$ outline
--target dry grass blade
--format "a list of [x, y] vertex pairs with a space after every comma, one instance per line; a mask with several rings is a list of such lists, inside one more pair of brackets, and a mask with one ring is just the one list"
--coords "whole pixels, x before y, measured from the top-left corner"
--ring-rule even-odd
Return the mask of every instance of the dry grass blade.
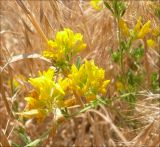
[[107, 123], [108, 125], [109, 123], [111, 127], [117, 135], [123, 142], [122, 143], [126, 145], [124, 146], [129, 146], [129, 144], [127, 140], [123, 135], [114, 124], [109, 117], [107, 117], [98, 111], [96, 110], [87, 110], [90, 112], [96, 113], [97, 114], [104, 119]]
[[25, 6], [21, 0], [16, 0], [18, 5], [22, 8], [29, 19], [35, 28], [36, 30], [45, 42], [47, 45], [48, 40], [41, 28], [36, 20], [32, 14]]
[[10, 145], [7, 138], [2, 129], [0, 125], [0, 145], [2, 145], [2, 147], [10, 147]]
[[5, 92], [3, 84], [3, 73], [0, 73], [0, 90], [1, 96], [3, 100], [7, 111], [11, 119], [14, 119], [14, 116], [10, 107], [9, 103], [5, 94]]
[[22, 55], [17, 55], [12, 57], [1, 69], [0, 72], [4, 72], [3, 71], [6, 67], [12, 63], [22, 60], [27, 59], [40, 59], [49, 63], [50, 63], [52, 62], [41, 55], [39, 54], [20, 54]]
[[25, 19], [21, 19], [23, 23], [23, 24], [26, 29], [27, 30], [31, 33], [33, 34], [34, 33], [32, 29], [31, 31], [31, 29], [26, 23], [24, 20]]
[[61, 17], [60, 13], [59, 8], [57, 4], [57, 1], [51, 0], [49, 0], [50, 4], [50, 6], [51, 6], [55, 16], [60, 28], [62, 29], [63, 27], [61, 23], [61, 20], [60, 15]]
[[160, 145], [160, 134], [159, 137], [158, 136], [157, 141], [153, 142], [152, 147], [159, 147]]
[[[144, 143], [144, 141], [148, 136], [151, 131], [154, 124], [154, 122], [153, 122], [147, 126], [138, 136], [135, 137], [137, 138], [135, 138], [131, 141], [135, 143], [132, 145], [132, 147], [135, 147], [143, 143]], [[134, 141], [135, 139], [135, 142]]]

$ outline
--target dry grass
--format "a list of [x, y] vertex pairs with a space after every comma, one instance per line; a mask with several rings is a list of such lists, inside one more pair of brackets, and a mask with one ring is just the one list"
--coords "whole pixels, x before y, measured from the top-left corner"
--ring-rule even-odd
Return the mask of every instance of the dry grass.
[[[55, 32], [65, 27], [69, 27], [75, 31], [80, 32], [84, 35], [84, 39], [87, 44], [87, 49], [80, 55], [84, 58], [91, 59], [91, 58], [95, 59], [95, 62], [106, 70], [106, 78], [113, 80], [119, 68], [118, 66], [112, 63], [109, 51], [110, 48], [117, 49], [116, 29], [115, 22], [110, 12], [106, 9], [102, 11], [98, 12], [92, 9], [87, 0], [83, 1], [77, 0], [73, 1], [61, 0], [53, 1], [55, 0], [28, 0], [24, 1], [24, 6], [20, 4], [20, 5], [14, 0], [1, 0], [0, 15], [1, 25], [0, 36], [1, 41], [0, 52], [0, 91], [1, 89], [0, 98], [0, 141], [1, 146], [8, 147], [10, 142], [16, 142], [24, 145], [19, 139], [19, 136], [15, 133], [14, 129], [19, 126], [23, 126], [33, 141], [39, 136], [48, 128], [52, 126], [52, 117], [47, 118], [43, 123], [37, 123], [33, 120], [29, 120], [24, 124], [17, 121], [18, 117], [13, 115], [13, 106], [15, 106], [17, 101], [18, 101], [17, 111], [22, 111], [25, 106], [24, 98], [27, 94], [29, 87], [26, 81], [29, 76], [35, 76], [38, 70], [44, 70], [48, 68], [50, 64], [50, 62], [39, 55], [45, 47], [45, 42], [47, 38], [53, 38]], [[91, 110], [83, 114], [65, 122], [58, 129], [56, 136], [52, 136], [43, 142], [42, 141], [42, 146], [71, 146], [75, 147], [80, 146], [110, 146], [116, 147], [119, 146], [126, 146], [135, 147], [139, 146], [158, 147], [160, 144], [159, 134], [160, 130], [160, 110], [159, 103], [160, 95], [151, 93], [148, 86], [143, 92], [139, 92], [138, 98], [135, 109], [128, 108], [125, 104], [116, 99], [112, 107], [99, 106], [96, 110]], [[153, 11], [150, 7], [150, 1], [127, 1], [128, 7], [125, 17], [130, 26], [133, 26], [140, 15], [146, 20], [150, 19], [153, 23], [153, 27], [156, 27], [160, 22], [154, 15]], [[144, 64], [148, 64], [149, 71], [156, 71], [160, 70], [159, 64], [158, 64], [160, 55], [158, 50], [149, 50]], [[21, 83], [21, 87], [15, 94], [13, 85], [15, 78]], [[115, 87], [111, 85], [109, 90], [108, 97], [111, 97], [116, 94]], [[154, 2], [158, 4], [158, 1]]]

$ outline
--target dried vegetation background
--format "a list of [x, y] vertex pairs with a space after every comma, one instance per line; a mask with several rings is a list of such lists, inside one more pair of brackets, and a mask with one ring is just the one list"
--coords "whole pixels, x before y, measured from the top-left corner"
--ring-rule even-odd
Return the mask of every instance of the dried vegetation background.
[[[47, 118], [43, 123], [38, 123], [33, 120], [29, 120], [24, 124], [20, 123], [20, 118], [13, 115], [13, 110], [22, 111], [25, 106], [24, 98], [27, 94], [29, 86], [26, 81], [31, 76], [37, 75], [37, 71], [47, 69], [50, 64], [39, 55], [45, 47], [43, 37], [37, 31], [33, 23], [29, 20], [25, 11], [19, 6], [15, 0], [1, 0], [0, 11], [0, 21], [1, 25], [0, 36], [1, 43], [0, 50], [0, 64], [1, 68], [0, 79], [0, 87], [1, 91], [0, 96], [0, 141], [1, 146], [6, 147], [12, 142], [23, 144], [18, 135], [14, 130], [19, 126], [24, 127], [31, 140], [38, 138], [46, 129], [52, 126], [53, 117]], [[71, 146], [75, 147], [80, 146], [93, 147], [104, 146], [111, 147], [124, 146], [137, 147], [135, 146], [158, 147], [160, 144], [160, 109], [159, 104], [157, 101], [159, 98], [159, 94], [154, 94], [150, 92], [148, 87], [145, 87], [144, 91], [141, 91], [137, 99], [137, 102], [134, 111], [129, 108], [118, 99], [115, 100], [114, 106], [115, 110], [108, 107], [101, 106], [96, 110], [92, 110], [65, 122], [59, 127], [56, 135], [51, 136], [41, 143], [41, 146], [67, 147]], [[91, 59], [91, 58], [95, 59], [96, 64], [102, 67], [106, 70], [106, 78], [112, 80], [114, 76], [119, 68], [111, 62], [111, 59], [109, 51], [110, 48], [116, 49], [117, 45], [115, 20], [109, 11], [105, 9], [99, 12], [95, 11], [89, 4], [88, 0], [25, 0], [24, 3], [25, 7], [29, 10], [45, 34], [49, 39], [53, 38], [55, 33], [65, 27], [69, 27], [76, 32], [80, 32], [84, 35], [84, 39], [87, 44], [87, 49], [80, 55], [84, 58]], [[146, 21], [150, 19], [152, 22], [153, 26], [157, 26], [160, 22], [155, 16], [150, 6], [150, 1], [142, 1], [126, 1], [128, 4], [128, 9], [124, 16], [131, 27], [135, 23], [138, 16], [142, 16]], [[159, 70], [158, 63], [160, 55], [158, 50], [150, 50], [148, 53], [148, 58], [144, 62], [150, 65], [150, 70]], [[14, 79], [18, 80], [22, 87], [14, 94]], [[111, 85], [107, 95], [109, 97], [116, 95], [115, 87]], [[158, 0], [154, 2], [158, 4]], [[127, 119], [123, 118], [127, 116]]]

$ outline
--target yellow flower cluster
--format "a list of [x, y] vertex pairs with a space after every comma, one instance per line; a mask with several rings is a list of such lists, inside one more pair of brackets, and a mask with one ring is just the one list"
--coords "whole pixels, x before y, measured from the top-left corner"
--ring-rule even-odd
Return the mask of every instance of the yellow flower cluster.
[[[151, 22], [150, 20], [148, 21], [143, 25], [142, 24], [142, 17], [138, 17], [140, 18], [138, 19], [136, 24], [134, 28], [130, 30], [129, 29], [126, 23], [122, 18], [119, 21], [119, 25], [118, 23], [120, 30], [124, 36], [128, 37], [132, 37], [134, 39], [143, 39], [146, 35], [150, 33], [154, 36], [156, 36], [156, 37], [160, 35], [159, 26], [157, 28], [153, 29], [151, 29]], [[155, 41], [153, 39], [149, 39], [147, 40], [147, 44], [149, 47], [153, 47], [155, 45]], [[152, 34], [151, 32], [152, 30]]]
[[130, 31], [125, 21], [122, 19], [119, 20], [119, 27], [123, 35], [127, 37], [132, 36], [134, 36], [135, 39], [143, 39], [151, 30], [151, 23], [150, 19], [148, 22], [146, 22], [141, 28], [142, 22], [141, 23], [142, 19], [140, 16], [139, 19], [138, 19], [136, 24], [134, 28]]
[[52, 59], [57, 62], [60, 62], [69, 61], [73, 55], [74, 55], [86, 48], [86, 44], [83, 41], [83, 36], [79, 33], [75, 33], [71, 30], [68, 28], [63, 29], [65, 30], [56, 33], [56, 35], [55, 40], [50, 40], [48, 41], [49, 49], [45, 50], [43, 53], [44, 56], [48, 58]]
[[[151, 31], [150, 25], [151, 27], [151, 21], [149, 21], [145, 23], [140, 30], [137, 35], [137, 38], [143, 39], [145, 36], [146, 35]], [[137, 23], [138, 23], [138, 22], [137, 21]]]
[[[87, 103], [97, 97], [97, 95], [101, 95], [105, 93], [109, 80], [105, 80], [105, 72], [103, 69], [99, 68], [95, 65], [93, 60], [91, 61], [87, 61], [78, 68], [73, 64], [72, 66], [62, 66], [63, 71], [67, 70], [68, 71], [63, 73], [63, 78], [59, 73], [55, 75], [55, 71], [51, 68], [47, 71], [42, 73], [40, 72], [38, 77], [29, 79], [29, 83], [32, 85], [33, 89], [30, 93], [30, 96], [26, 97], [27, 104], [26, 108], [24, 112], [20, 113], [22, 116], [29, 117], [36, 117], [42, 119], [54, 110], [60, 109], [66, 107], [77, 104], [80, 104], [78, 100], [79, 99], [85, 98]], [[79, 33], [75, 33], [71, 30], [66, 27], [63, 31], [57, 32], [54, 40], [49, 40], [48, 42], [49, 48], [43, 52], [43, 55], [48, 58], [53, 60], [57, 65], [57, 66], [66, 64], [68, 65], [71, 60], [72, 56], [76, 54], [86, 48], [86, 44], [83, 41], [83, 36]]]
[[84, 97], [86, 99], [86, 103], [97, 98], [95, 96], [104, 94], [106, 91], [106, 87], [110, 81], [108, 80], [104, 80], [105, 78], [105, 72], [103, 69], [99, 68], [95, 65], [93, 59], [92, 61], [88, 61], [86, 60], [84, 64], [81, 65], [79, 69], [74, 65], [72, 65], [70, 73], [67, 77], [57, 79], [57, 82], [55, 82], [54, 75], [54, 70], [50, 68], [47, 72], [39, 73], [39, 77], [29, 79], [29, 83], [32, 85], [33, 89], [30, 94], [30, 96], [25, 98], [27, 102], [27, 106], [25, 111], [20, 114], [26, 117], [32, 117], [34, 116], [40, 119], [42, 119], [50, 113], [55, 109], [65, 107], [76, 104], [78, 104], [78, 101], [76, 101], [77, 97], [82, 98]]
[[155, 41], [153, 39], [149, 39], [147, 40], [147, 44], [149, 47], [153, 47], [155, 45]]
[[118, 91], [119, 91], [123, 90], [125, 86], [124, 85], [122, 82], [118, 81], [116, 83], [116, 87]]
[[22, 115], [30, 117], [31, 116], [37, 116], [37, 118], [42, 118], [50, 112], [61, 104], [61, 100], [63, 99], [63, 95], [65, 94], [63, 90], [59, 84], [53, 81], [54, 71], [53, 69], [49, 69], [48, 71], [41, 73], [39, 73], [39, 77], [29, 79], [29, 83], [32, 85], [33, 89], [31, 92], [30, 96], [25, 98], [26, 102], [27, 100], [27, 105], [26, 110], [28, 111], [23, 112]]
[[139, 19], [138, 19], [136, 24], [133, 30], [134, 33], [136, 34], [140, 31], [141, 27], [142, 17], [140, 15]]
[[100, 10], [101, 10], [103, 6], [102, 3], [104, 1], [100, 0], [91, 0], [90, 3], [90, 4], [94, 9], [99, 11]]
[[105, 93], [106, 91], [106, 87], [110, 81], [108, 80], [104, 80], [105, 78], [105, 71], [101, 68], [99, 68], [95, 65], [93, 59], [92, 61], [88, 61], [86, 60], [84, 64], [83, 63], [79, 69], [74, 65], [73, 64], [71, 68], [71, 72], [68, 76], [68, 77], [71, 81], [71, 86], [73, 91], [80, 97], [85, 97], [87, 102], [91, 100], [95, 99], [97, 94]]

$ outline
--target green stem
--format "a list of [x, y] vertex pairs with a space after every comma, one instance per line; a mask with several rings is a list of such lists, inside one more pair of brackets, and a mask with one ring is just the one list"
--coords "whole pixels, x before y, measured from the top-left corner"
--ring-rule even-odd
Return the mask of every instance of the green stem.
[[119, 24], [119, 18], [116, 18], [117, 26], [118, 30], [117, 31], [117, 36], [119, 45], [120, 55], [120, 65], [122, 77], [123, 81], [122, 81], [125, 86], [126, 81], [123, 80], [127, 79], [125, 77], [125, 70], [123, 60], [123, 49], [121, 47], [121, 36]]

